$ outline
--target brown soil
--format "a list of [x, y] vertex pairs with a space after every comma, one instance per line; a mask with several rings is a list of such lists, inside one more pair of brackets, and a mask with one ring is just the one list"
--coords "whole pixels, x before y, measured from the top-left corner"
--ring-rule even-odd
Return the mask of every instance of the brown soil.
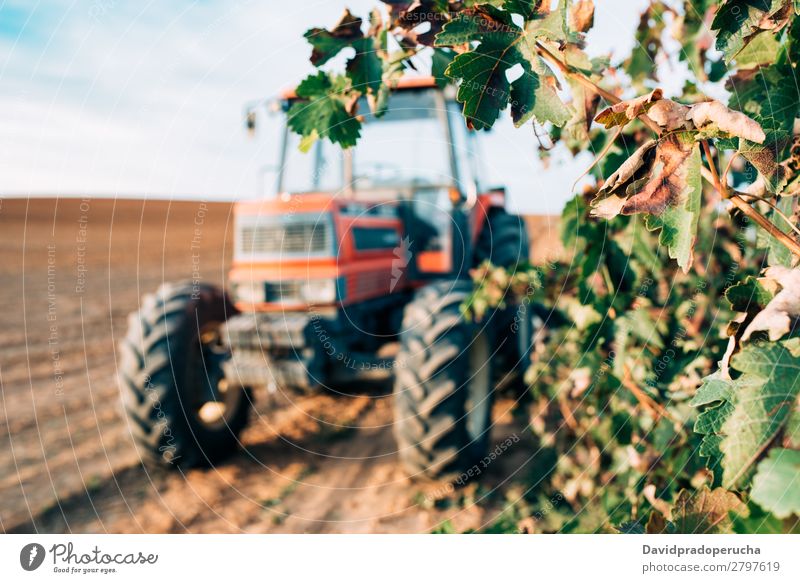
[[[210, 469], [178, 473], [141, 466], [122, 412], [116, 381], [116, 343], [125, 331], [127, 314], [136, 309], [141, 295], [156, 288], [161, 282], [191, 277], [197, 270], [204, 281], [223, 282], [231, 250], [231, 204], [217, 203], [116, 200], [0, 200], [0, 298], [4, 316], [0, 336], [0, 532], [428, 532], [449, 520], [456, 530], [485, 527], [496, 519], [508, 498], [519, 494], [515, 481], [529, 473], [528, 460], [535, 447], [511, 411], [515, 401], [505, 398], [496, 406], [493, 438], [498, 443], [516, 432], [522, 440], [487, 468], [478, 480], [459, 490], [409, 481], [398, 466], [391, 431], [390, 401], [381, 387], [361, 388], [350, 397], [324, 393], [306, 396], [285, 395], [271, 403], [261, 402], [243, 438], [244, 448], [229, 461]], [[555, 239], [555, 223], [545, 219], [546, 227], [531, 231], [550, 240]]]

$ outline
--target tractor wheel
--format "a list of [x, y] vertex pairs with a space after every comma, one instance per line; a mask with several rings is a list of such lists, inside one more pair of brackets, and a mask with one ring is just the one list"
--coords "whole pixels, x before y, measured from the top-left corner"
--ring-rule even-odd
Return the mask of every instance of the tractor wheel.
[[[530, 305], [526, 302], [520, 304], [512, 305], [491, 315], [492, 321], [488, 324], [495, 330], [496, 346], [496, 381], [503, 385], [508, 385], [521, 395], [527, 391], [522, 378], [529, 365], [530, 342], [534, 332]], [[529, 262], [529, 243], [525, 223], [521, 217], [508, 214], [504, 209], [492, 209], [477, 241], [475, 255], [475, 266], [488, 259], [493, 265], [508, 268], [513, 268], [520, 264]]]
[[130, 429], [144, 459], [174, 466], [187, 467], [212, 464], [236, 450], [240, 433], [247, 423], [250, 402], [246, 389], [226, 383], [222, 365], [229, 355], [219, 341], [218, 327], [236, 311], [218, 288], [208, 285], [168, 284], [161, 286], [155, 294], [145, 296], [139, 311], [129, 315], [129, 331], [121, 344], [120, 384]]
[[475, 252], [475, 264], [478, 265], [488, 259], [493, 265], [507, 268], [514, 267], [520, 263], [525, 263], [529, 261], [529, 245], [527, 233], [524, 221], [521, 217], [508, 214], [504, 209], [492, 209], [477, 241]]
[[401, 460], [411, 476], [451, 480], [469, 468], [484, 456], [488, 445], [493, 397], [490, 369], [491, 359], [491, 342], [480, 326], [464, 320], [459, 307], [472, 289], [469, 281], [452, 281], [432, 284], [422, 288], [405, 310], [396, 369], [394, 396], [394, 430]]

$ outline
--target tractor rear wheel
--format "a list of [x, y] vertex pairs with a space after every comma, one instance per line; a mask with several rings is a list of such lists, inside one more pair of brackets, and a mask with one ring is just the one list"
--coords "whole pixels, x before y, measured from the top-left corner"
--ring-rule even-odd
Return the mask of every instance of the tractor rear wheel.
[[459, 307], [473, 288], [470, 281], [451, 281], [432, 284], [421, 289], [405, 310], [398, 357], [396, 363], [396, 379], [394, 393], [394, 431], [401, 460], [411, 476], [453, 480], [484, 456], [488, 445], [493, 399], [491, 375], [491, 341], [484, 329], [464, 319]]
[[522, 217], [510, 214], [502, 209], [492, 209], [476, 243], [475, 256], [475, 264], [478, 265], [488, 259], [493, 265], [508, 268], [512, 268], [518, 265], [529, 261], [529, 243], [525, 224]]
[[[490, 325], [495, 329], [496, 350], [496, 381], [506, 386], [511, 386], [516, 392], [523, 393], [527, 390], [522, 378], [529, 365], [530, 346], [534, 328], [529, 297], [527, 301], [509, 304], [507, 308], [495, 311], [491, 316], [492, 321]], [[518, 266], [529, 262], [529, 242], [524, 220], [521, 216], [512, 215], [501, 209], [492, 209], [477, 241], [475, 252], [475, 266], [488, 259], [493, 265], [512, 270]]]
[[130, 315], [128, 332], [121, 344], [120, 382], [130, 430], [143, 457], [166, 465], [185, 467], [212, 464], [236, 450], [240, 433], [246, 424], [250, 405], [247, 391], [226, 381], [221, 364], [230, 356], [219, 341], [219, 326], [236, 311], [220, 289], [210, 285], [174, 284], [161, 285], [157, 293], [144, 297], [140, 310]]

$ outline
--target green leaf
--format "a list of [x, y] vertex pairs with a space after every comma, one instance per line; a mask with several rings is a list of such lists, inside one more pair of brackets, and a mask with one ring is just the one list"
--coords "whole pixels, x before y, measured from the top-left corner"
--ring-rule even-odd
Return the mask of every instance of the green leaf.
[[752, 40], [745, 48], [740, 51], [736, 57], [736, 65], [742, 69], [749, 69], [764, 64], [770, 64], [775, 62], [780, 48], [780, 44], [771, 31], [766, 31], [755, 36]]
[[757, 311], [764, 308], [774, 296], [774, 292], [763, 285], [758, 278], [751, 276], [747, 276], [744, 280], [729, 287], [725, 292], [725, 297], [731, 305], [731, 309], [737, 312], [746, 312]]
[[511, 13], [497, 8], [489, 4], [480, 4], [473, 7], [459, 11], [453, 19], [445, 25], [442, 31], [436, 35], [435, 47], [462, 45], [473, 42], [483, 42], [493, 40], [502, 43], [510, 43], [520, 39], [523, 30], [513, 22]]
[[541, 12], [534, 14], [532, 19], [530, 19], [526, 26], [526, 32], [538, 39], [545, 39], [561, 43], [577, 40], [578, 37], [570, 32], [568, 25], [568, 4], [567, 0], [560, 0], [555, 8], [549, 12]]
[[343, 49], [350, 48], [354, 49], [355, 55], [347, 60], [346, 69], [347, 76], [351, 79], [353, 88], [364, 93], [376, 94], [381, 87], [382, 83], [383, 64], [378, 52], [382, 36], [373, 37], [364, 35], [361, 29], [363, 20], [352, 15], [349, 10], [345, 10], [343, 15], [334, 27], [330, 30], [315, 28], [308, 30], [304, 35], [313, 48], [310, 60], [314, 66], [320, 67], [338, 55]]
[[740, 514], [747, 514], [747, 508], [737, 495], [722, 488], [717, 488], [713, 490], [704, 487], [696, 492], [682, 490], [679, 494], [673, 507], [671, 521], [674, 526], [674, 532], [682, 534], [714, 534], [731, 532], [732, 522], [729, 513]]
[[754, 466], [765, 449], [789, 422], [800, 390], [800, 379], [797, 374], [800, 364], [796, 342], [790, 341], [772, 343], [748, 344], [732, 358], [732, 368], [741, 373], [738, 378], [731, 380], [715, 375], [706, 378], [691, 402], [694, 406], [712, 405], [699, 414], [694, 431], [704, 435], [705, 452], [701, 448], [701, 455], [712, 456], [718, 450], [722, 463], [722, 485], [728, 488], [744, 488], [749, 484]]
[[355, 41], [352, 45], [356, 52], [355, 56], [348, 60], [346, 67], [347, 75], [351, 79], [353, 88], [364, 93], [369, 92], [375, 94], [381, 88], [382, 84], [383, 63], [379, 57], [373, 40], [369, 38], [365, 38]]
[[[522, 31], [511, 19], [511, 14], [489, 5], [479, 5], [471, 9], [463, 10], [436, 37], [436, 46], [462, 44], [468, 41], [481, 43], [471, 51], [457, 55], [446, 70], [447, 76], [459, 82], [457, 98], [463, 105], [463, 112], [468, 124], [476, 129], [486, 129], [492, 126], [502, 110], [506, 108], [513, 97], [515, 104], [512, 112], [518, 124], [529, 118], [533, 108], [533, 90], [538, 82], [521, 47]], [[512, 84], [507, 80], [507, 70], [518, 64], [523, 66], [523, 75]]]
[[[463, 113], [469, 126], [478, 129], [489, 129], [499, 117], [500, 112], [508, 106], [510, 99], [511, 86], [506, 77], [506, 69], [519, 60], [518, 51], [506, 42], [484, 41], [473, 51], [458, 55], [449, 66], [446, 72], [448, 76], [460, 82], [456, 98], [463, 104]], [[517, 84], [531, 86], [532, 80], [523, 74], [521, 83], [518, 79]]]
[[316, 66], [322, 66], [344, 49], [350, 46], [353, 41], [364, 38], [361, 30], [362, 20], [352, 15], [349, 10], [345, 10], [336, 25], [330, 30], [318, 28], [313, 28], [307, 31], [304, 36], [313, 48], [311, 58], [311, 63]]
[[[773, 236], [765, 231], [759, 229], [764, 245], [768, 250], [768, 261], [769, 265], [791, 267], [794, 261], [794, 257], [791, 251], [782, 243]], [[786, 217], [792, 217], [793, 213], [793, 199], [790, 197], [780, 197], [777, 201], [776, 206]], [[770, 211], [770, 220], [778, 229], [785, 233], [790, 233], [791, 229], [791, 225], [785, 220], [774, 210]]]
[[451, 49], [435, 48], [432, 56], [431, 67], [431, 73], [434, 78], [437, 85], [441, 88], [446, 87], [450, 82], [450, 81], [445, 72], [455, 56], [455, 54]]
[[717, 32], [716, 48], [724, 53], [726, 61], [730, 62], [757, 34], [765, 30], [772, 31], [780, 30], [788, 22], [789, 14], [789, 0], [726, 0], [718, 10], [712, 23], [711, 28]]
[[[511, 113], [512, 119], [516, 127], [520, 127], [536, 115], [536, 109], [539, 109], [539, 116], [548, 114], [547, 106], [543, 103], [549, 96], [543, 91], [541, 96], [542, 102], [539, 102], [540, 79], [536, 74], [523, 66], [523, 75], [511, 85]], [[562, 105], [556, 94], [555, 99], [559, 104]]]
[[786, 156], [791, 140], [790, 132], [795, 119], [800, 112], [800, 91], [796, 82], [796, 75], [793, 63], [797, 59], [796, 55], [798, 40], [793, 36], [799, 32], [792, 30], [774, 63], [768, 66], [749, 71], [742, 71], [732, 77], [726, 85], [731, 93], [729, 106], [746, 114], [760, 124], [765, 133], [766, 137], [762, 144], [756, 144], [743, 140], [739, 140], [739, 149], [742, 154], [759, 172], [764, 178], [767, 187], [770, 192], [779, 192], [785, 184], [786, 178], [783, 168], [779, 164]]
[[752, 500], [779, 518], [786, 518], [794, 514], [800, 516], [800, 451], [779, 448], [775, 448], [770, 451], [769, 456], [758, 464], [757, 471], [753, 479], [753, 485], [751, 493]]
[[306, 78], [296, 89], [299, 100], [292, 104], [287, 114], [287, 122], [290, 128], [303, 137], [303, 146], [309, 147], [315, 136], [325, 138], [346, 148], [355, 145], [360, 135], [360, 122], [348, 112], [346, 99], [342, 92], [342, 83], [338, 78], [336, 84], [326, 73], [320, 72]]
[[509, 12], [521, 15], [526, 19], [530, 18], [539, 3], [537, 0], [505, 0], [502, 7]]
[[[550, 73], [547, 67], [540, 58], [535, 58], [531, 65], [534, 72], [533, 76], [538, 75], [537, 84], [535, 88], [533, 97], [532, 114], [540, 123], [549, 122], [558, 127], [562, 127], [570, 120], [573, 115], [572, 109], [563, 103], [556, 90], [558, 82], [555, 76]], [[522, 93], [518, 89], [514, 93]], [[512, 92], [512, 100], [514, 95]]]

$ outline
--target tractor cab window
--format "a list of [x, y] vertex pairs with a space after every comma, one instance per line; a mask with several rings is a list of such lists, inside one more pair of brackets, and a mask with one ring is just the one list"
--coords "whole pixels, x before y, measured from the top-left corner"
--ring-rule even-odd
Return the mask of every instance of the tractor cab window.
[[279, 189], [284, 192], [297, 193], [320, 192], [337, 192], [343, 188], [344, 155], [341, 148], [333, 144], [328, 140], [318, 140], [314, 143], [309, 152], [302, 152], [299, 148], [301, 137], [292, 131], [286, 131], [286, 145], [284, 149], [285, 160], [281, 169], [282, 180]]
[[478, 191], [480, 182], [479, 177], [478, 158], [476, 150], [477, 146], [475, 132], [468, 129], [461, 111], [461, 106], [457, 102], [449, 101], [447, 106], [453, 146], [453, 153], [458, 174], [459, 183], [458, 187], [462, 194], [473, 194]]
[[448, 186], [454, 183], [450, 161], [446, 121], [441, 102], [434, 90], [395, 92], [390, 99], [389, 110], [380, 117], [373, 115], [365, 101], [358, 106], [364, 117], [359, 144], [353, 150], [353, 191], [396, 190], [400, 196], [409, 196], [416, 190], [438, 186]]

